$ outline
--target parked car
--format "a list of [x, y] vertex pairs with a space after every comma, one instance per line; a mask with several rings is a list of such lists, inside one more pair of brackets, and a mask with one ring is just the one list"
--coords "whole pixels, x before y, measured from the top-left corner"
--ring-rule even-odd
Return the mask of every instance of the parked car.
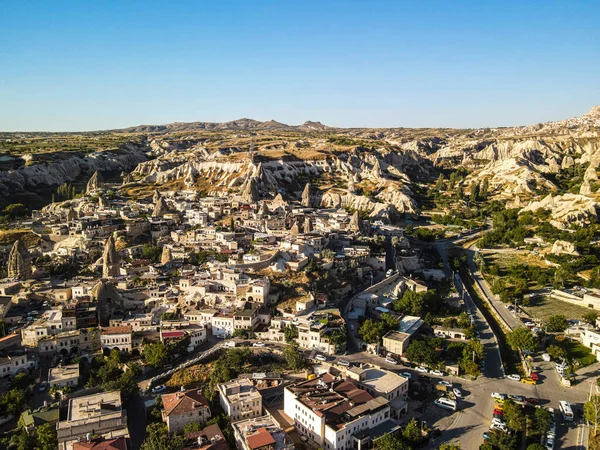
[[537, 373], [533, 372], [530, 374], [530, 378], [531, 378], [537, 382], [538, 380], [539, 382], [539, 377]]
[[315, 359], [322, 362], [326, 362], [327, 360], [327, 359], [324, 355], [318, 354], [315, 357]]
[[532, 405], [538, 405], [539, 403], [539, 399], [535, 398], [526, 398], [525, 401], [527, 404]]
[[453, 388], [452, 390], [456, 398], [461, 398], [462, 396], [462, 392], [457, 388]]
[[508, 429], [505, 424], [492, 423], [490, 427], [490, 430], [500, 430], [506, 432], [508, 431]]
[[442, 380], [438, 382], [438, 385], [441, 385], [452, 388], [452, 384], [450, 382]]
[[422, 373], [427, 373], [429, 372], [427, 368], [423, 367], [418, 367], [417, 366], [416, 371]]
[[150, 391], [154, 394], [158, 394], [161, 393], [166, 392], [167, 389], [165, 385], [160, 385], [155, 387]]
[[389, 356], [386, 356], [385, 361], [386, 362], [390, 364], [397, 365], [398, 363], [395, 359]]
[[523, 396], [511, 394], [508, 395], [509, 399], [510, 399], [517, 403], [522, 403], [525, 401], [525, 397]]
[[502, 393], [492, 392], [490, 397], [501, 400], [505, 400], [507, 397], [507, 395]]
[[505, 421], [503, 419], [497, 418], [493, 418], [492, 420], [492, 424], [497, 424], [506, 425]]
[[552, 438], [548, 438], [546, 442], [546, 449], [549, 450], [553, 450], [554, 446], [554, 439]]
[[412, 379], [412, 374], [409, 372], [403, 372], [401, 373], [400, 374], [400, 375], [410, 380]]
[[232, 340], [225, 342], [225, 346], [232, 348], [236, 347], [236, 345], [235, 341], [230, 341]]
[[255, 342], [254, 344], [253, 342], [253, 347], [264, 347], [267, 345], [263, 342]]
[[520, 381], [521, 379], [520, 375], [516, 374], [511, 374], [506, 377], [509, 379], [515, 381]]
[[532, 328], [536, 326], [536, 324], [530, 321], [529, 321], [525, 323], [525, 327], [526, 326], [530, 328]]
[[521, 379], [521, 382], [528, 384], [535, 385], [538, 383], [533, 379], [528, 377], [529, 378], [525, 378]]
[[439, 376], [444, 376], [444, 373], [438, 370], [433, 370], [430, 372], [432, 375]]
[[40, 384], [39, 390], [40, 392], [44, 392], [46, 389], [48, 385], [48, 382], [46, 381], [42, 381]]
[[345, 367], [349, 367], [350, 366], [350, 362], [346, 360], [340, 360], [339, 359], [338, 364]]

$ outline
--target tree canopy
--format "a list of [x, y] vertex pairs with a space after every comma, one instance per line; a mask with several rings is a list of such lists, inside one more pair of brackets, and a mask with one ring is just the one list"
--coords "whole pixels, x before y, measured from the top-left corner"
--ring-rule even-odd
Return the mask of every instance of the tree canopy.
[[565, 316], [560, 314], [551, 316], [547, 319], [546, 324], [547, 331], [552, 332], [563, 332], [568, 328], [568, 324], [567, 320]]
[[530, 351], [534, 351], [538, 348], [539, 342], [538, 340], [528, 328], [520, 327], [507, 334], [507, 341], [511, 348], [518, 351], [519, 350], [523, 351], [527, 350]]

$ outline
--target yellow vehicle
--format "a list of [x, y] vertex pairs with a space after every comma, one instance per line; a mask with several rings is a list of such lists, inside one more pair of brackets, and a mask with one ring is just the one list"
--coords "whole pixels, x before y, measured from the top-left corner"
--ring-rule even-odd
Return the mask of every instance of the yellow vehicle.
[[498, 401], [496, 401], [494, 405], [494, 409], [503, 410], [503, 403], [502, 403]]
[[523, 378], [522, 377], [521, 382], [528, 384], [535, 385], [538, 383], [536, 381], [529, 377], [527, 378]]

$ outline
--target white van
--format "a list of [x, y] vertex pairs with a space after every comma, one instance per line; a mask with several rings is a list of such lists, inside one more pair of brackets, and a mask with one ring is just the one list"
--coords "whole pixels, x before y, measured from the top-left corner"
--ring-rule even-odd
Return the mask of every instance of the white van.
[[451, 400], [447, 398], [443, 397], [442, 397], [435, 400], [434, 403], [436, 405], [443, 408], [453, 410], [451, 411], [456, 411], [456, 402], [455, 400]]

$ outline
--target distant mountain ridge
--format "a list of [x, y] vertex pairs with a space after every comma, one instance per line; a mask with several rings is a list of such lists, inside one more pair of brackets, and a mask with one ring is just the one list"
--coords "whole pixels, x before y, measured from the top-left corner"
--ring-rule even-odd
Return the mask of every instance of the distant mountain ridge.
[[334, 127], [330, 127], [314, 121], [307, 121], [300, 125], [289, 125], [273, 120], [263, 122], [252, 119], [242, 118], [237, 120], [226, 122], [177, 122], [161, 125], [141, 125], [110, 131], [130, 132], [134, 133], [145, 132], [167, 132], [188, 131], [211, 130], [247, 130], [260, 129], [283, 130], [319, 131], [335, 129]]

